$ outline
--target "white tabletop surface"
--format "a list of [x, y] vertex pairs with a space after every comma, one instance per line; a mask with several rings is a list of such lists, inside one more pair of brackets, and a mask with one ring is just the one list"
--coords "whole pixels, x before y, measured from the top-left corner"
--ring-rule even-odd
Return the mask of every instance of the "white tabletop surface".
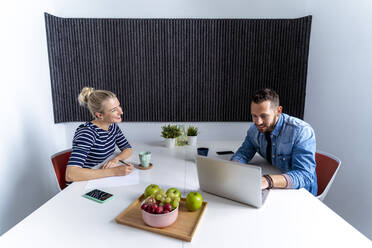
[[[0, 247], [125, 247], [259, 247], [372, 247], [372, 242], [364, 236], [334, 212], [304, 189], [296, 190], [271, 190], [265, 203], [259, 210], [255, 208], [202, 192], [204, 200], [208, 202], [207, 208], [191, 242], [186, 242], [116, 223], [114, 218], [120, 213], [142, 193], [147, 185], [153, 183], [158, 184], [164, 188], [175, 187], [179, 188], [184, 196], [190, 191], [199, 190], [196, 166], [194, 160], [196, 148], [187, 146], [170, 149], [165, 148], [161, 142], [133, 144], [134, 154], [128, 161], [138, 162], [138, 153], [142, 151], [151, 151], [153, 168], [145, 171], [140, 170], [140, 183], [135, 185], [101, 189], [114, 194], [114, 198], [102, 204], [83, 198], [86, 182], [73, 183], [11, 229], [0, 237]], [[200, 142], [198, 146], [210, 147], [209, 156], [216, 156], [214, 151], [223, 150], [236, 150], [241, 144], [237, 141]], [[260, 158], [255, 157], [255, 163], [261, 163]]]

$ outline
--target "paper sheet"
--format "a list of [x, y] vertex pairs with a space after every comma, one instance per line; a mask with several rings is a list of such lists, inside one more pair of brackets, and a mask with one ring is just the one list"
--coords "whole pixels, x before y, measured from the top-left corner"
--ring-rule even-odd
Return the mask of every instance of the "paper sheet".
[[117, 187], [122, 186], [139, 184], [139, 173], [137, 169], [134, 169], [129, 175], [123, 176], [108, 177], [99, 179], [89, 180], [85, 187], [86, 190], [95, 189], [99, 189], [113, 187]]

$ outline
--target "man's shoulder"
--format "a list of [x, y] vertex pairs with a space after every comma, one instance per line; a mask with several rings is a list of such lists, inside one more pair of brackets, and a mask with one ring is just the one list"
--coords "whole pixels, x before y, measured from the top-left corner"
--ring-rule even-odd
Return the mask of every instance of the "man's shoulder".
[[310, 124], [296, 117], [285, 114], [283, 114], [283, 122], [286, 126], [291, 128], [298, 129], [310, 128], [312, 129]]
[[287, 136], [292, 136], [292, 139], [297, 140], [297, 139], [304, 140], [302, 139], [307, 139], [310, 137], [314, 137], [315, 139], [315, 133], [313, 129], [310, 124], [298, 118], [291, 116], [285, 114], [284, 118], [282, 135]]

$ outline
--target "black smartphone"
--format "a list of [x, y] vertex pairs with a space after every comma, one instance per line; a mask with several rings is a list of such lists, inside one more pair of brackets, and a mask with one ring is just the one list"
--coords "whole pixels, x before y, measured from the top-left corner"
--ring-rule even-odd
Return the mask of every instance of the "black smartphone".
[[100, 203], [104, 203], [105, 202], [113, 197], [113, 194], [112, 194], [96, 189], [93, 190], [83, 195], [83, 197], [93, 200]]
[[217, 151], [216, 153], [219, 155], [233, 154], [235, 153], [232, 151]]

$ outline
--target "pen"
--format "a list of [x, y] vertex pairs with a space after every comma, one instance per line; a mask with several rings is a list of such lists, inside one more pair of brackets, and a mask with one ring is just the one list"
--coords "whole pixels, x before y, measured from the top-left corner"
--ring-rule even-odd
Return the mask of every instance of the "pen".
[[118, 161], [128, 166], [131, 166], [129, 164], [122, 160], [120, 160]]

